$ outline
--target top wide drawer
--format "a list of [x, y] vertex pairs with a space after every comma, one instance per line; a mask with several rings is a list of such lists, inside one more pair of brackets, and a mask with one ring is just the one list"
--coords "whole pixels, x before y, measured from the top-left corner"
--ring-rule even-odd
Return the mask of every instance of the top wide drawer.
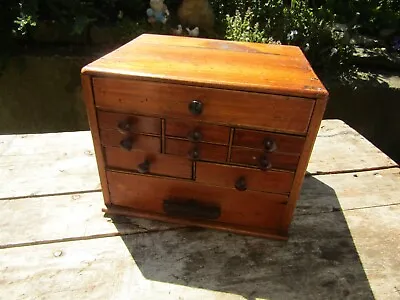
[[255, 128], [298, 134], [306, 134], [313, 109], [315, 100], [285, 96], [198, 87], [154, 82], [123, 79], [103, 78], [93, 78], [93, 86], [96, 106], [100, 108], [127, 113], [132, 113], [165, 117], [188, 118], [200, 121], [204, 121], [222, 124]]

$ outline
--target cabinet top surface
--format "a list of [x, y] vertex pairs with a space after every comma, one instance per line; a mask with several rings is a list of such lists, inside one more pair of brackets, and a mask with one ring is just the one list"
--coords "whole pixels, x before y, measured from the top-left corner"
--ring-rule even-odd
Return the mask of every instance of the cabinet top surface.
[[210, 87], [260, 92], [316, 98], [326, 97], [328, 93], [312, 69], [299, 47], [227, 41], [219, 40], [149, 34], [143, 34], [130, 42], [111, 52], [89, 64], [82, 69], [82, 73], [99, 76], [118, 76], [138, 79], [160, 81]]

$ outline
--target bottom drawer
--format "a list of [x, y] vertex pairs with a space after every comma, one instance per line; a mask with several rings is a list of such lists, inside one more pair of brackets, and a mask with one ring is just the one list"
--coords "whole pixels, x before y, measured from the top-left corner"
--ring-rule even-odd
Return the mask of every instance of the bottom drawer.
[[108, 171], [107, 176], [112, 204], [135, 209], [142, 211], [168, 215], [176, 217], [191, 219], [195, 218], [218, 222], [245, 226], [265, 228], [278, 228], [289, 197], [283, 195], [262, 193], [253, 191], [239, 192], [234, 189], [208, 186], [188, 181], [130, 174]]

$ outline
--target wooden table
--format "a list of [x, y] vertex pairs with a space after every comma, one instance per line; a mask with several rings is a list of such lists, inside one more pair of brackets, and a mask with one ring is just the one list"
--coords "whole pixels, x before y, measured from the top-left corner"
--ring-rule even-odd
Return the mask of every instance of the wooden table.
[[110, 219], [101, 212], [103, 201], [89, 132], [72, 132], [29, 135], [6, 135], [0, 137], [0, 200], [0, 299], [218, 299], [374, 299], [400, 299], [400, 169], [395, 163], [355, 131], [339, 120], [325, 120], [322, 124], [314, 149], [288, 241], [282, 242], [142, 220], [119, 217]]

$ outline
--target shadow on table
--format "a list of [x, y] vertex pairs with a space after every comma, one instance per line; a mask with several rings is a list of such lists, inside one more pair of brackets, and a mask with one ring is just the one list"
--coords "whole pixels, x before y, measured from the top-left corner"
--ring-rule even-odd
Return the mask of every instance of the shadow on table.
[[289, 240], [284, 242], [201, 229], [189, 228], [143, 234], [127, 235], [122, 238], [144, 277], [150, 280], [239, 295], [249, 299], [374, 299], [349, 229], [334, 190], [313, 177], [307, 177], [304, 182], [301, 198], [298, 203], [294, 219], [291, 228]]

